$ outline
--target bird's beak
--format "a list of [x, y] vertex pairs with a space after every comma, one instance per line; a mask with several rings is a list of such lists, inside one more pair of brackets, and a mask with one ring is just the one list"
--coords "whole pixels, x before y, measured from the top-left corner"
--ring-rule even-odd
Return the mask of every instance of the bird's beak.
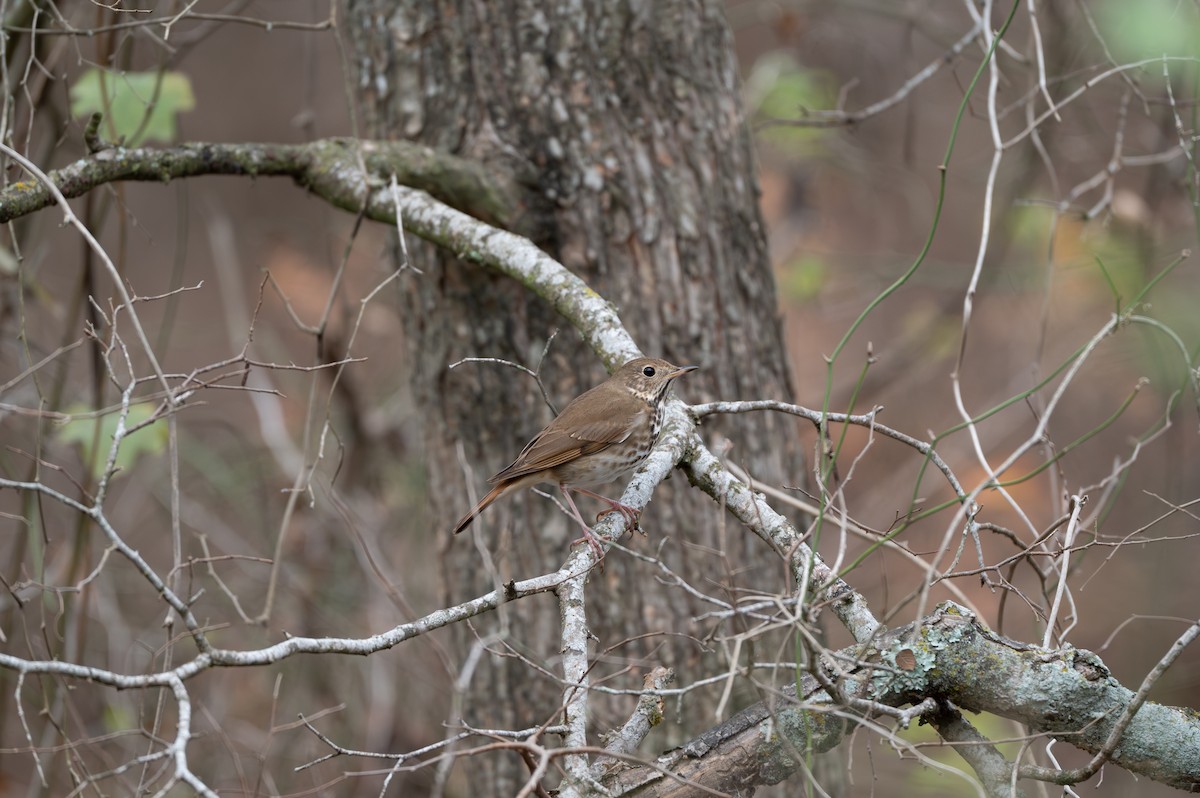
[[697, 370], [700, 367], [690, 365], [686, 366], [678, 367], [669, 375], [669, 379], [674, 379], [683, 375], [689, 372]]

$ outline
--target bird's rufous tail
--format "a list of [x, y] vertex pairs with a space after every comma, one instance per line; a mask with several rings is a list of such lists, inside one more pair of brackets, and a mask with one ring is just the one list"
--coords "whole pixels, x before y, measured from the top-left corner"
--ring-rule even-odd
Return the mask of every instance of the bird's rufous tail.
[[471, 524], [475, 517], [477, 516], [500, 496], [510, 486], [505, 483], [500, 483], [494, 487], [484, 496], [479, 501], [471, 510], [458, 521], [453, 530], [453, 534], [458, 534]]

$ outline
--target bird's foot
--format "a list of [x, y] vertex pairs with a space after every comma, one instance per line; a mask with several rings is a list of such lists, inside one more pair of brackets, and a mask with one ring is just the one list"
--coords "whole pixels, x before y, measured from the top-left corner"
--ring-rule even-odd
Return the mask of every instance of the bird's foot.
[[597, 563], [602, 572], [605, 552], [597, 536], [587, 526], [581, 526], [584, 536], [572, 541], [571, 546], [586, 542], [592, 549], [596, 556]]
[[577, 491], [603, 502], [608, 505], [609, 509], [599, 512], [596, 517], [597, 521], [614, 512], [620, 513], [625, 520], [628, 528], [638, 532], [645, 536], [645, 532], [641, 529], [639, 521], [641, 510], [593, 492], [576, 488]]
[[613, 513], [620, 513], [625, 520], [627, 527], [631, 530], [640, 533], [644, 538], [647, 534], [640, 526], [640, 510], [618, 502], [614, 502], [612, 507], [597, 514], [596, 519], [598, 522], [604, 517]]

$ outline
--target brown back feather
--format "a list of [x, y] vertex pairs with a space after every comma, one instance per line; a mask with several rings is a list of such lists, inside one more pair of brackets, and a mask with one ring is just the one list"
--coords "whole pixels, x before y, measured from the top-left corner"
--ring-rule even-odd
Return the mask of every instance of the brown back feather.
[[558, 466], [583, 456], [600, 452], [612, 444], [624, 441], [631, 433], [640, 415], [650, 412], [650, 407], [616, 383], [606, 382], [587, 391], [574, 400], [522, 450], [514, 462], [492, 477], [489, 482], [494, 484]]

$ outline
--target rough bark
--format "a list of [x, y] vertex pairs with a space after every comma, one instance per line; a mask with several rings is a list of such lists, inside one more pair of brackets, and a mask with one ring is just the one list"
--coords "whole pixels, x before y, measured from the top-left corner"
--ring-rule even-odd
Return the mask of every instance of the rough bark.
[[[687, 398], [785, 396], [791, 393], [757, 193], [753, 155], [741, 110], [731, 35], [718, 2], [410, 2], [350, 0], [346, 20], [364, 97], [365, 135], [377, 138], [406, 138], [485, 163], [536, 184], [551, 211], [541, 244], [613, 303], [645, 353], [704, 368], [676, 389]], [[410, 246], [410, 256], [425, 272], [407, 283], [405, 357], [394, 365], [409, 370], [426, 433], [430, 504], [447, 529], [493, 474], [551, 417], [531, 382], [515, 371], [479, 365], [448, 371], [447, 365], [465, 356], [500, 356], [532, 365], [560, 319], [517, 285], [442, 254]], [[674, 569], [736, 590], [779, 570], [777, 555], [722, 524], [711, 506], [666, 485], [642, 523], [650, 536], [631, 545], [661, 555]], [[660, 585], [650, 567], [614, 553], [590, 584], [588, 612], [599, 651], [645, 633], [702, 633], [688, 621], [699, 610], [681, 591]], [[472, 528], [493, 551], [501, 578], [544, 572], [561, 561], [575, 532], [548, 502], [533, 495], [497, 503]], [[553, 718], [562, 689], [515, 659], [493, 658], [475, 674], [466, 720], [476, 725], [519, 727]], [[766, 481], [798, 483], [804, 473], [793, 422], [765, 416], [738, 424], [732, 456]], [[683, 683], [717, 666], [699, 643], [655, 636], [619, 645], [598, 666], [597, 677], [626, 665], [674, 667]], [[557, 636], [553, 606], [524, 603], [479, 633], [503, 630], [512, 649], [554, 670]], [[557, 406], [604, 376], [597, 358], [568, 333], [556, 339], [541, 373]], [[445, 600], [456, 600], [477, 592], [491, 580], [467, 534], [444, 542]], [[478, 782], [503, 795], [513, 783], [491, 761], [472, 770]], [[622, 702], [596, 724], [610, 726], [629, 708]]]

